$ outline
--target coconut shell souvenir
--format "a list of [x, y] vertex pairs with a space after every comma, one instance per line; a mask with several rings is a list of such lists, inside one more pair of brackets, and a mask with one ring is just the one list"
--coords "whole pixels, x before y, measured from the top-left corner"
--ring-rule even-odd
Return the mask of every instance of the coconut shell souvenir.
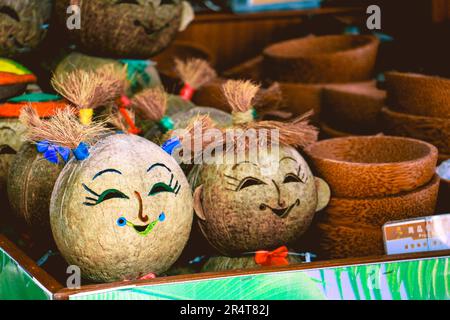
[[14, 98], [7, 102], [0, 105], [0, 194], [6, 194], [7, 179], [10, 166], [19, 150], [25, 141], [24, 135], [25, 127], [19, 120], [21, 109], [25, 106], [30, 104], [36, 111], [39, 117], [43, 118], [51, 116], [55, 111], [63, 105], [61, 98], [53, 95], [37, 94], [29, 94]]
[[35, 83], [37, 79], [34, 74], [25, 67], [10, 59], [0, 58], [0, 101], [7, 99], [14, 96], [19, 95], [25, 92], [26, 88], [29, 83]]
[[[36, 234], [49, 238], [51, 233], [49, 215], [50, 197], [56, 180], [65, 163], [68, 159], [69, 154], [62, 149], [57, 149], [41, 139], [43, 132], [49, 132], [70, 115], [66, 113], [74, 114], [76, 110], [65, 106], [63, 103], [55, 104], [56, 114], [47, 120], [40, 119], [39, 115], [35, 109], [31, 106], [26, 106], [22, 109], [20, 119], [26, 129], [25, 136], [27, 141], [18, 152], [9, 170], [8, 185], [8, 195], [9, 201], [14, 213]], [[89, 126], [85, 131], [89, 132], [92, 130]]]
[[[112, 70], [113, 66], [108, 65], [99, 69], [97, 73], [90, 73], [91, 77], [84, 81], [90, 81], [97, 86], [89, 86], [79, 83], [80, 88], [73, 87], [77, 82], [67, 82], [61, 85], [70, 87], [58, 87], [60, 91], [68, 92], [72, 90], [71, 100], [74, 105], [79, 107], [61, 112], [61, 108], [66, 107], [66, 103], [62, 101], [55, 103], [49, 102], [49, 107], [59, 110], [50, 120], [40, 120], [38, 115], [32, 108], [26, 107], [22, 110], [21, 121], [27, 129], [26, 137], [29, 142], [22, 147], [10, 169], [8, 183], [8, 194], [11, 206], [14, 212], [34, 231], [50, 230], [49, 211], [50, 199], [54, 184], [63, 166], [64, 162], [68, 160], [67, 153], [60, 153], [59, 151], [50, 158], [45, 156], [53, 152], [54, 147], [42, 141], [40, 133], [54, 127], [63, 122], [67, 112], [78, 114], [78, 110], [84, 105], [88, 105], [95, 100], [97, 94], [103, 94], [102, 101], [108, 101], [116, 96], [116, 91], [105, 89], [99, 85], [100, 80], [105, 80], [101, 85], [108, 87], [109, 83], [104, 79], [114, 76], [126, 78], [126, 71], [124, 66], [117, 70]], [[126, 81], [116, 81], [117, 87], [124, 91], [126, 87]], [[34, 94], [35, 99], [44, 99], [50, 95]], [[81, 91], [85, 97], [90, 97], [89, 100], [79, 98]], [[87, 132], [91, 131], [91, 125], [85, 123]], [[106, 92], [112, 93], [112, 97], [107, 97]], [[102, 74], [107, 71], [108, 75]], [[41, 161], [45, 159], [50, 161]]]
[[89, 149], [89, 157], [81, 161], [73, 158], [67, 163], [59, 176], [53, 191], [50, 209], [51, 226], [56, 243], [61, 253], [68, 263], [79, 266], [83, 277], [96, 282], [106, 282], [140, 278], [150, 273], [160, 274], [168, 269], [178, 258], [188, 239], [191, 228], [193, 200], [187, 180], [175, 159], [157, 145], [139, 136], [126, 134], [115, 134], [100, 140]]
[[88, 55], [78, 52], [72, 52], [63, 58], [58, 64], [55, 69], [56, 74], [71, 72], [77, 69], [82, 69], [88, 71], [93, 71], [105, 65], [115, 64], [119, 68], [125, 64], [127, 67], [127, 77], [130, 82], [130, 86], [128, 94], [135, 93], [149, 87], [154, 87], [161, 84], [161, 81], [158, 72], [155, 67], [155, 63], [150, 60], [122, 59], [113, 59]]
[[80, 5], [80, 14], [82, 18], [82, 29], [71, 30], [68, 34], [79, 48], [85, 52], [92, 53], [102, 56], [125, 58], [148, 58], [158, 53], [168, 46], [178, 32], [187, 26], [186, 17], [193, 16], [192, 9], [188, 4], [178, 0], [166, 2], [158, 2], [142, 0], [133, 1], [111, 0], [83, 0], [79, 1], [69, 0], [57, 0], [55, 7], [56, 15], [60, 25], [65, 27], [67, 14], [66, 13], [67, 7], [72, 4]]
[[[294, 242], [307, 230], [316, 212], [324, 208], [329, 201], [330, 191], [327, 184], [321, 179], [314, 177], [307, 163], [294, 147], [306, 146], [317, 139], [317, 130], [308, 123], [309, 113], [289, 123], [270, 121], [253, 122], [252, 103], [259, 86], [246, 82], [229, 80], [223, 87], [224, 94], [233, 110], [233, 129], [279, 130], [279, 141], [271, 140], [271, 148], [258, 148], [235, 137], [231, 139], [232, 143], [231, 152], [243, 148], [245, 156], [241, 159], [231, 158], [232, 161], [198, 165], [190, 174], [191, 184], [195, 187], [194, 198], [195, 210], [201, 231], [210, 244], [222, 254], [229, 256], [238, 256], [246, 252], [254, 252], [260, 250], [271, 250]], [[221, 137], [217, 145], [223, 146], [228, 134], [226, 129], [221, 129]], [[262, 137], [257, 137], [258, 145], [265, 147], [269, 142]]]
[[0, 0], [0, 56], [12, 57], [29, 52], [37, 47], [45, 37], [47, 30], [52, 8], [52, 0]]

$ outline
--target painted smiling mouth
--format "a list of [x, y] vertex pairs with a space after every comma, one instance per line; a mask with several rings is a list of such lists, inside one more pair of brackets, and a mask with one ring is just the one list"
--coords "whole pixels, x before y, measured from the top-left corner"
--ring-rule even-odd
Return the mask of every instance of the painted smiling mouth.
[[14, 155], [18, 153], [12, 148], [8, 145], [0, 145], [0, 154], [5, 154]]
[[136, 20], [135, 22], [134, 20], [134, 25], [140, 27], [144, 30], [146, 34], [150, 36], [163, 30], [170, 26], [170, 23], [167, 23], [162, 26], [159, 28], [154, 28], [146, 26], [138, 20]]
[[144, 236], [148, 235], [154, 228], [158, 222], [163, 222], [165, 219], [165, 215], [163, 211], [159, 216], [158, 219], [148, 224], [144, 225], [135, 225], [135, 224], [131, 222], [126, 220], [126, 218], [122, 217], [120, 217], [117, 221], [117, 225], [120, 227], [126, 227], [124, 226], [132, 227], [139, 235]]
[[294, 203], [287, 207], [283, 208], [273, 208], [265, 204], [261, 204], [260, 206], [260, 210], [264, 210], [268, 208], [275, 214], [279, 217], [282, 218], [283, 218], [287, 217], [290, 212], [294, 207], [299, 205], [300, 204], [300, 200], [298, 198]]

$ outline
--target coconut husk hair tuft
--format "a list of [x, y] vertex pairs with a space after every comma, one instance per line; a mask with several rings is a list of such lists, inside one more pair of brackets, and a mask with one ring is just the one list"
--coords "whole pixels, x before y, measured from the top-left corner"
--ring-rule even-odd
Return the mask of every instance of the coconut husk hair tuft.
[[248, 80], [247, 81], [239, 80], [229, 80], [222, 85], [222, 90], [225, 98], [231, 108], [233, 112], [239, 112], [244, 113], [248, 111], [253, 107], [254, 99], [258, 91], [260, 86]]
[[82, 125], [78, 120], [76, 109], [69, 106], [63, 109], [57, 110], [55, 114], [48, 120], [35, 121], [36, 112], [31, 106], [27, 106], [22, 109], [20, 117], [21, 121], [27, 126], [26, 138], [31, 141], [36, 142], [45, 140], [60, 146], [74, 149], [82, 142], [89, 143], [93, 143], [102, 135], [110, 131], [105, 126], [106, 122], [93, 122], [90, 126]]
[[76, 108], [81, 109], [96, 108], [100, 106], [108, 104], [123, 93], [123, 85], [121, 85], [122, 79], [117, 77], [118, 72], [116, 68], [107, 65], [100, 68], [95, 71], [89, 71], [78, 69], [68, 73], [55, 74], [51, 81], [55, 90], [73, 104]]
[[168, 95], [162, 87], [157, 87], [155, 88], [147, 89], [138, 94], [132, 99], [132, 103], [133, 107], [141, 113], [148, 119], [154, 121], [159, 121], [163, 118], [165, 114], [167, 109]]
[[283, 102], [283, 95], [279, 83], [275, 82], [266, 89], [260, 89], [255, 96], [254, 101], [254, 107], [260, 115], [269, 114], [284, 107]]
[[258, 131], [260, 129], [274, 130], [279, 130], [279, 139], [278, 143], [281, 145], [304, 148], [317, 141], [319, 132], [317, 128], [309, 123], [310, 119], [314, 112], [311, 109], [310, 111], [289, 122], [271, 121], [265, 121], [251, 122], [243, 126], [243, 129], [254, 129]]
[[131, 84], [128, 78], [127, 69], [127, 65], [122, 66], [111, 63], [109, 64], [105, 64], [94, 71], [99, 74], [102, 78], [106, 79], [110, 78], [110, 81], [114, 82], [114, 86], [117, 88], [117, 92], [120, 92], [120, 94], [124, 94], [129, 88]]
[[207, 61], [200, 59], [196, 58], [192, 58], [185, 61], [179, 59], [175, 59], [175, 70], [178, 76], [184, 83], [190, 85], [193, 89], [197, 89], [201, 87], [212, 80], [217, 77], [215, 70], [211, 67]]

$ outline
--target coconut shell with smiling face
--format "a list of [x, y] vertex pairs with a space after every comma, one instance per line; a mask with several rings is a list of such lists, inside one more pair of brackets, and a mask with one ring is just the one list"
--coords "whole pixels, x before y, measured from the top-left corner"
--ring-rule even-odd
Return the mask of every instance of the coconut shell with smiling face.
[[[251, 107], [259, 87], [250, 82], [230, 80], [223, 85], [224, 95], [233, 111], [233, 128], [245, 131], [251, 129], [257, 131], [257, 145], [236, 138], [222, 160], [233, 160], [201, 164], [191, 172], [191, 184], [196, 187], [194, 194], [194, 206], [200, 228], [207, 240], [221, 253], [231, 256], [258, 250], [266, 250], [293, 243], [307, 230], [316, 212], [324, 208], [328, 203], [330, 196], [330, 190], [326, 182], [313, 176], [308, 165], [301, 155], [293, 148], [307, 145], [317, 140], [317, 130], [308, 123], [309, 113], [289, 123], [283, 123], [275, 121], [265, 121], [253, 122]], [[279, 133], [278, 140], [259, 139], [260, 130], [275, 130]], [[232, 132], [222, 128], [218, 146], [229, 146], [228, 138]], [[245, 151], [236, 155], [234, 151], [241, 150]]]
[[183, 16], [183, 5], [181, 0], [125, 0], [56, 0], [56, 13], [61, 25], [65, 26], [67, 16], [66, 11], [68, 6], [72, 4], [80, 6], [80, 11], [82, 27], [80, 30], [71, 30], [70, 35], [78, 46], [86, 52], [94, 53], [99, 56], [141, 58], [148, 58], [158, 53], [169, 45], [177, 33], [181, 25]]
[[160, 274], [168, 269], [180, 255], [189, 237], [193, 216], [193, 199], [187, 180], [176, 161], [157, 145], [141, 137], [123, 134], [108, 136], [101, 140], [90, 149], [90, 157], [83, 161], [71, 160], [62, 171], [56, 183], [52, 196], [50, 211], [51, 226], [56, 243], [61, 253], [68, 263], [79, 266], [84, 277], [94, 281], [105, 282], [129, 279], [135, 279], [150, 273]]
[[287, 147], [276, 148], [265, 157], [254, 162], [246, 160], [232, 164], [212, 165], [202, 166], [196, 182], [198, 186], [195, 193], [195, 209], [200, 227], [204, 235], [215, 248], [226, 255], [230, 255], [263, 249], [269, 249], [294, 242], [307, 230], [316, 212], [324, 208], [329, 201], [330, 193], [328, 186], [324, 181], [313, 176], [308, 165], [302, 157], [295, 149]]
[[45, 37], [48, 26], [47, 24], [50, 18], [52, 6], [52, 0], [0, 0], [0, 56], [12, 57], [21, 54], [26, 53], [37, 47]]

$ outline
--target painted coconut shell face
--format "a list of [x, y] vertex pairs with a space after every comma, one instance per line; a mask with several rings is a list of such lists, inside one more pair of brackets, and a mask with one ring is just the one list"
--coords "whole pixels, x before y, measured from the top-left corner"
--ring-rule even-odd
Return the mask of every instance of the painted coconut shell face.
[[50, 208], [50, 218], [53, 234], [58, 248], [68, 263], [79, 266], [84, 277], [94, 281], [103, 282], [117, 281], [127, 279], [135, 279], [150, 273], [160, 274], [168, 269], [180, 255], [189, 237], [193, 216], [193, 199], [187, 180], [177, 162], [157, 145], [141, 137], [122, 134], [117, 134], [105, 138], [91, 148], [89, 158], [83, 161], [70, 160], [61, 173], [54, 187]]
[[50, 236], [51, 228], [50, 230], [49, 209], [51, 196], [54, 185], [63, 166], [62, 162], [58, 165], [45, 160], [42, 154], [37, 152], [35, 143], [25, 143], [19, 151], [9, 170], [8, 183], [8, 196], [11, 207], [17, 216], [29, 226], [34, 231], [39, 232], [40, 235]]
[[25, 131], [25, 127], [21, 124], [17, 118], [0, 118], [0, 193], [6, 193], [6, 188], [8, 173], [10, 167], [18, 151], [24, 142], [23, 135]]
[[[230, 255], [263, 249], [269, 249], [288, 244], [298, 239], [308, 228], [316, 211], [325, 207], [329, 200], [330, 194], [329, 188], [324, 181], [313, 176], [308, 165], [295, 149], [283, 147], [254, 163], [248, 161], [238, 162], [234, 164], [210, 165], [202, 167], [198, 177], [198, 187], [195, 192], [195, 209], [200, 227], [205, 236], [213, 246], [223, 254]], [[272, 165], [277, 163], [278, 167]]]
[[[75, 30], [69, 34], [74, 35], [74, 41], [85, 51], [94, 53], [98, 56], [144, 58], [149, 58], [164, 49], [172, 41], [180, 27], [183, 7], [180, 0], [86, 0], [80, 2], [82, 22], [82, 30]], [[56, 0], [58, 16], [66, 17], [65, 12], [71, 0]], [[65, 20], [60, 23], [65, 23]]]
[[26, 53], [37, 47], [46, 35], [47, 29], [46, 25], [50, 19], [52, 4], [52, 0], [0, 0], [0, 56], [12, 57], [21, 54]]

